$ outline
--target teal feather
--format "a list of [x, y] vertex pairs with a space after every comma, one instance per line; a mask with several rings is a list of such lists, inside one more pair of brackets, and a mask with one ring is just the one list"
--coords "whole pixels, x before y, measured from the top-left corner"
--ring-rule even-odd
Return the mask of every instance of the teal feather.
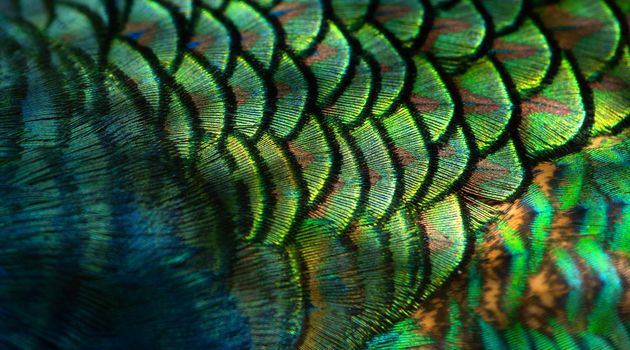
[[630, 146], [628, 136], [630, 113], [629, 3], [624, 0], [397, 1], [327, 0], [7, 0], [0, 3], [0, 233], [0, 349], [198, 349], [265, 349], [560, 348], [626, 349], [630, 347], [630, 209]]

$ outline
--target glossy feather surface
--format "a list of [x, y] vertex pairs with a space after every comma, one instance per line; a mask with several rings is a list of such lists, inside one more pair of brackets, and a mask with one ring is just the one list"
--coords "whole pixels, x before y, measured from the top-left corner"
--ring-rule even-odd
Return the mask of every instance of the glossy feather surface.
[[11, 349], [154, 349], [272, 349], [553, 348], [624, 349], [630, 347], [630, 186], [630, 147], [627, 128], [630, 115], [629, 3], [624, 0], [497, 1], [239, 0], [4, 0], [0, 5], [0, 214], [0, 347]]

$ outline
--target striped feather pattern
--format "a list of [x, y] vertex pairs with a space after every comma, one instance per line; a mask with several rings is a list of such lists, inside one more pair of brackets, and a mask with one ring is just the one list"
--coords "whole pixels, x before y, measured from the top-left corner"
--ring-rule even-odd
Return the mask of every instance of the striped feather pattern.
[[628, 126], [630, 103], [628, 4], [623, 0], [497, 1], [457, 0], [388, 1], [336, 0], [13, 0], [0, 3], [0, 225], [6, 240], [0, 247], [0, 344], [6, 348], [156, 348], [379, 349], [430, 348], [625, 348], [630, 346], [626, 285], [628, 281]]

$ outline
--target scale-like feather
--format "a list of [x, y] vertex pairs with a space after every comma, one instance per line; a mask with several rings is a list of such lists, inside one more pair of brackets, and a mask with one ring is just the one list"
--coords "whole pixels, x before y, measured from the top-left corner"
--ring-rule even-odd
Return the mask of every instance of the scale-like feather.
[[417, 0], [392, 1], [330, 0], [9, 0], [0, 2], [0, 227], [0, 347], [10, 349], [216, 348], [221, 349], [575, 348], [620, 349], [630, 348], [630, 218], [628, 121], [630, 117], [629, 2], [624, 0]]

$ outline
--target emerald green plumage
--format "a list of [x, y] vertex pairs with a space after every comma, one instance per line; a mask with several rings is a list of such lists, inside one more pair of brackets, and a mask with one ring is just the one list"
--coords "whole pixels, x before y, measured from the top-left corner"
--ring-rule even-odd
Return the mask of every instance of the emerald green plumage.
[[479, 347], [480, 343], [489, 348], [551, 348], [624, 349], [630, 345], [627, 298], [628, 238], [627, 217], [629, 192], [627, 188], [628, 176], [628, 138], [605, 138], [587, 149], [535, 167], [536, 176], [519, 200], [497, 221], [476, 238], [476, 250], [467, 266], [449, 287], [434, 294], [425, 305], [410, 317], [396, 323], [390, 331], [373, 339], [367, 347], [376, 349], [407, 348], [417, 343], [439, 348]]
[[184, 0], [6, 0], [0, 6], [0, 226], [5, 238], [0, 247], [0, 347], [11, 349], [50, 348], [402, 349], [411, 348], [627, 348], [630, 344], [630, 262], [628, 121], [630, 117], [629, 4], [624, 0], [445, 0]]

